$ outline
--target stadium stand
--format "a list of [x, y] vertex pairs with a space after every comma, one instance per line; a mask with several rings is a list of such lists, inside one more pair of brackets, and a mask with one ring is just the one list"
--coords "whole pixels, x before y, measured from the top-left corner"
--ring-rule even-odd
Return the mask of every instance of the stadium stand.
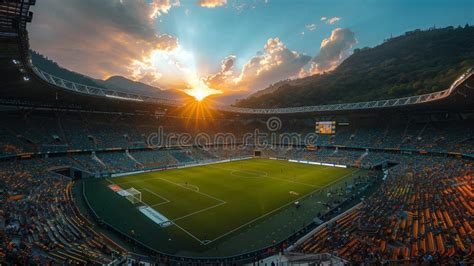
[[101, 264], [112, 262], [114, 254], [125, 254], [125, 250], [103, 235], [96, 233], [87, 220], [83, 218], [77, 209], [72, 198], [71, 188], [73, 183], [65, 177], [49, 173], [40, 172], [34, 167], [22, 165], [14, 165], [9, 166], [2, 165], [1, 181], [3, 189], [1, 193], [2, 218], [5, 224], [0, 251], [5, 260], [21, 264], [31, 262], [41, 264], [56, 262], [69, 264], [74, 263], [84, 264], [88, 263]]
[[474, 252], [472, 224], [472, 195], [472, 188], [469, 182], [472, 178], [474, 164], [470, 161], [439, 158], [423, 158], [408, 156], [397, 156], [401, 163], [390, 170], [390, 175], [379, 190], [371, 197], [362, 203], [359, 207], [337, 219], [326, 224], [301, 243], [295, 247], [294, 251], [305, 253], [312, 253], [335, 252], [339, 255], [357, 263], [371, 263], [380, 262], [452, 264], [458, 262], [470, 263]]

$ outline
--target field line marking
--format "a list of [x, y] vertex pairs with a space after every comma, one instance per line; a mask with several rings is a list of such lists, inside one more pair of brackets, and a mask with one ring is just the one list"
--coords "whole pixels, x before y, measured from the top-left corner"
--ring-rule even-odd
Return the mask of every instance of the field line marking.
[[[160, 177], [155, 177], [146, 179], [124, 182], [119, 184], [125, 184], [145, 181], [159, 179], [184, 188], [203, 195], [211, 198], [220, 202], [220, 203], [181, 217], [179, 217], [171, 221], [175, 225], [187, 234], [202, 244], [207, 245], [240, 229], [241, 228], [253, 223], [258, 220], [265, 217], [286, 207], [293, 203], [296, 200], [293, 200], [279, 207], [252, 220], [217, 237], [212, 240], [203, 241], [198, 238], [185, 229], [174, 222], [178, 219], [183, 219], [190, 216], [198, 213], [203, 212], [227, 203], [227, 202], [202, 192], [191, 189], [186, 187], [182, 185]], [[319, 191], [341, 180], [350, 175], [356, 174], [362, 170], [359, 169], [340, 177], [333, 181], [322, 187], [312, 186], [314, 185], [305, 184], [314, 187], [316, 187], [316, 189], [296, 199], [298, 201], [312, 194], [317, 191]], [[241, 171], [239, 170], [231, 169], [220, 167], [210, 166], [213, 168], [218, 168], [229, 171]], [[107, 178], [105, 179], [112, 184], [116, 184]], [[290, 180], [280, 179], [283, 181], [287, 181], [291, 182]], [[253, 172], [264, 172], [259, 170]], [[264, 173], [267, 174], [267, 178], [268, 176], [267, 172]], [[272, 179], [278, 179], [277, 177]], [[146, 202], [145, 205], [150, 206], [146, 204]]]
[[233, 174], [233, 172], [257, 172], [264, 173], [265, 175], [259, 177], [266, 178], [264, 177], [268, 178], [282, 181], [287, 182], [299, 184], [309, 186], [315, 188], [319, 188], [319, 186], [316, 186], [308, 183], [296, 181], [290, 179], [286, 179], [268, 176], [268, 172], [264, 171], [254, 170], [239, 170], [231, 168], [217, 167], [212, 166], [210, 167], [224, 170], [231, 171], [230, 174], [237, 177], [242, 178], [246, 178], [244, 177], [240, 177]]
[[204, 242], [197, 237], [195, 236], [191, 233], [177, 224], [173, 222], [172, 223], [187, 234], [189, 235], [196, 240], [202, 244], [204, 244]]
[[154, 207], [155, 207], [166, 204], [171, 203], [169, 202], [160, 202], [162, 203], [152, 204], [154, 205], [150, 205], [148, 206], [154, 209]]
[[224, 200], [220, 199], [205, 193], [200, 191], [197, 191], [182, 185], [178, 183], [171, 181], [160, 177], [156, 178], [166, 182], [170, 183], [183, 188], [194, 192], [205, 196], [213, 199], [222, 203], [227, 203]]
[[156, 180], [158, 179], [175, 185], [183, 188], [205, 196], [213, 199], [220, 202], [225, 202], [224, 200], [220, 199], [205, 193], [200, 191], [201, 190], [195, 190], [191, 188], [185, 186], [185, 185], [168, 180], [161, 177], [156, 177], [147, 179], [131, 181], [120, 183], [121, 184], [126, 184], [143, 182], [151, 180]]
[[174, 222], [191, 216], [202, 212], [207, 211], [211, 209], [215, 208], [224, 204], [226, 204], [226, 202], [222, 202], [215, 205], [199, 210], [192, 213], [190, 213], [186, 215], [176, 218], [172, 220]]
[[172, 181], [161, 178], [156, 178], [164, 181], [189, 190], [202, 195], [206, 196], [215, 200], [219, 202], [218, 204], [210, 206], [205, 208], [174, 219], [172, 221], [175, 225], [186, 233], [191, 236], [202, 244], [205, 245], [209, 243], [211, 242], [205, 242], [201, 240], [182, 227], [178, 225], [175, 221], [183, 219], [202, 212], [207, 211], [213, 208], [215, 208], [222, 205], [227, 203], [226, 201], [222, 200], [210, 195], [187, 187], [181, 184], [173, 182]]
[[[158, 204], [148, 205], [153, 208], [153, 207], [169, 203], [171, 202], [170, 200], [152, 191], [147, 188], [141, 188], [141, 190], [145, 190], [157, 197], [158, 197], [164, 200], [164, 202], [156, 203]], [[138, 190], [140, 190], [139, 188]]]
[[168, 202], [170, 202], [170, 200], [158, 194], [153, 191], [152, 191], [147, 188], [142, 188], [140, 189], [145, 190], [149, 192], [150, 193], [151, 193], [156, 196]]
[[300, 197], [295, 200], [290, 201], [290, 202], [279, 207], [252, 220], [219, 236], [216, 238], [205, 243], [205, 245], [209, 244], [236, 231], [243, 227], [244, 227], [260, 219], [280, 210], [290, 205], [295, 201], [299, 201], [306, 197], [307, 197], [317, 191], [320, 191], [325, 188], [345, 178], [350, 175], [352, 175], [360, 171], [360, 169], [355, 171], [354, 171], [345, 175], [340, 177], [324, 186], [314, 190]]
[[278, 180], [285, 182], [294, 183], [307, 186], [312, 187], [318, 189], [316, 188], [321, 188], [318, 186], [314, 185], [303, 182], [296, 181], [287, 179], [280, 178], [267, 176], [267, 178]]
[[154, 180], [158, 178], [159, 177], [151, 177], [153, 178], [150, 178], [142, 179], [129, 181], [123, 182], [118, 183], [121, 185], [124, 184], [136, 183], [143, 182], [151, 180]]
[[[291, 180], [268, 176], [268, 178], [277, 179], [277, 180], [286, 181], [303, 185], [311, 186], [312, 187], [317, 187], [315, 188], [319, 187], [317, 186], [303, 182], [293, 181]], [[273, 165], [264, 161], [260, 163], [268, 166], [272, 166]], [[355, 170], [348, 174], [354, 173], [360, 171], [360, 169], [356, 170]], [[318, 173], [323, 172], [322, 169], [325, 169], [323, 168], [320, 170], [322, 171], [317, 171]], [[316, 165], [310, 165], [312, 167]], [[306, 164], [302, 164], [300, 165], [304, 165]], [[327, 167], [329, 166], [324, 166]], [[345, 176], [347, 176], [346, 174]]]
[[[204, 242], [200, 239], [182, 227], [180, 226], [172, 220], [171, 221], [172, 223], [184, 232], [200, 243], [205, 245], [205, 242]], [[157, 206], [163, 204], [171, 202], [167, 199], [163, 197], [162, 197], [155, 193], [150, 191], [146, 188], [143, 189], [145, 189], [152, 193], [157, 195], [159, 197], [164, 199], [168, 201], [168, 202], [156, 204], [151, 206], [145, 203], [146, 202], [141, 202], [145, 205], [151, 208], [153, 208], [153, 206]], [[217, 200], [221, 202], [217, 205], [211, 206], [212, 207], [216, 207], [226, 203], [226, 202], [219, 199], [213, 197], [204, 193], [201, 193], [202, 194]], [[176, 185], [180, 186], [182, 186], [178, 184], [161, 178], [152, 178], [155, 179], [161, 179], [169, 182]], [[107, 178], [105, 178], [109, 183], [114, 184], [116, 184]], [[134, 183], [132, 182], [125, 182], [122, 184], [129, 183]], [[190, 189], [189, 190], [196, 192], [200, 192]], [[146, 181], [144, 180], [137, 180], [140, 181]]]
[[198, 186], [190, 184], [180, 183], [178, 183], [182, 186], [185, 187], [193, 187], [197, 189], [195, 191], [199, 192], [198, 191], [200, 190]]
[[264, 171], [248, 169], [237, 169], [222, 167], [212, 166], [208, 166], [211, 168], [219, 169], [229, 171], [231, 172], [231, 176], [232, 174], [232, 172], [241, 172], [254, 173], [260, 174], [262, 175], [257, 177], [264, 177], [268, 176], [268, 172]]

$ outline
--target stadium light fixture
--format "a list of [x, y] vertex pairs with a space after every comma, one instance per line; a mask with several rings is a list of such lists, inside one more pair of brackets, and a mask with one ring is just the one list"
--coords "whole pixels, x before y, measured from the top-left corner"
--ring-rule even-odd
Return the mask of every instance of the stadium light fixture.
[[25, 81], [30, 81], [30, 77], [26, 76], [24, 76], [23, 79]]
[[18, 60], [14, 59], [12, 60], [13, 64], [18, 65], [20, 62]]

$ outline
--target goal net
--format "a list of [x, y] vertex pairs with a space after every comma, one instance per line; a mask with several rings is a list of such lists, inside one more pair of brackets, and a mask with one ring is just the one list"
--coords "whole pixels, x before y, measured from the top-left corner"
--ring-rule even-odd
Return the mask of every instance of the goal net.
[[126, 199], [130, 201], [133, 204], [140, 203], [142, 200], [142, 196], [141, 192], [136, 189], [132, 187], [126, 190], [127, 194]]

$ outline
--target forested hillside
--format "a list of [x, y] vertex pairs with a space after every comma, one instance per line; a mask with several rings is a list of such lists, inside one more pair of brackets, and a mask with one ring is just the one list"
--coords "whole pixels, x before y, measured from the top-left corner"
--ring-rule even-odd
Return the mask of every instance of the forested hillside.
[[304, 78], [280, 82], [243, 100], [238, 101], [236, 105], [240, 107], [266, 108], [273, 107], [289, 107], [366, 101], [402, 97], [422, 94], [446, 89], [461, 74], [474, 65], [474, 27], [467, 25], [463, 27], [410, 31], [401, 36], [392, 38], [373, 48], [356, 49], [353, 54], [344, 61], [333, 71]]

